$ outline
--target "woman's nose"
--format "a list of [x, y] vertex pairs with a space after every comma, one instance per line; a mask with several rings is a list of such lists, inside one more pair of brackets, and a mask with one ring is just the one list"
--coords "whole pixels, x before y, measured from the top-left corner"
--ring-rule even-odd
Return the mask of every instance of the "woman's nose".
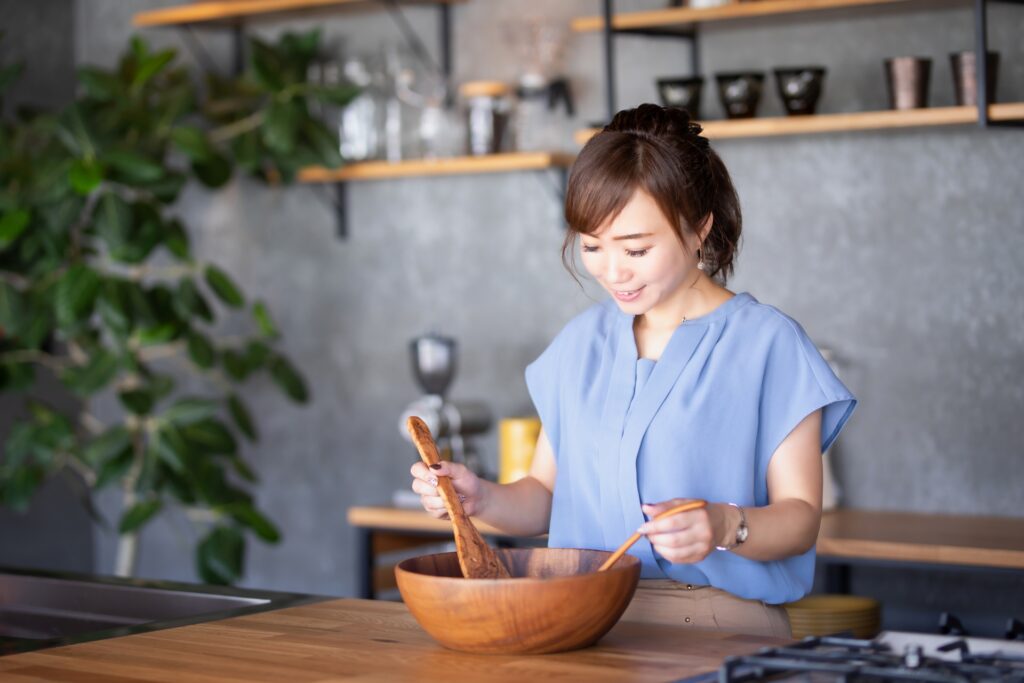
[[632, 276], [631, 271], [619, 258], [613, 257], [608, 258], [605, 277], [608, 282], [614, 284], [625, 282], [629, 280]]

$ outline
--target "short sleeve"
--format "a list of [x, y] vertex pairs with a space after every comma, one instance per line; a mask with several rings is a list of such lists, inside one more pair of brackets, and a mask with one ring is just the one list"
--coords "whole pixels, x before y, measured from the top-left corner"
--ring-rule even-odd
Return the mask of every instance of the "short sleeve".
[[850, 417], [856, 405], [856, 399], [837, 377], [829, 365], [799, 324], [787, 317], [778, 333], [774, 337], [765, 362], [759, 418], [759, 449], [765, 466], [778, 447], [803, 419], [818, 409], [822, 410], [821, 452], [829, 448]]
[[537, 359], [526, 368], [525, 378], [529, 394], [557, 458], [560, 428], [561, 424], [558, 395], [560, 383], [559, 374], [563, 367], [561, 361], [562, 335], [559, 335]]

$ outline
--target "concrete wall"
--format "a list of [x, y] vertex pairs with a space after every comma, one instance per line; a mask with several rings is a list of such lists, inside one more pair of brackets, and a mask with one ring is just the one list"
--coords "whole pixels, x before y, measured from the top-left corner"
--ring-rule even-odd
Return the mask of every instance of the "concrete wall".
[[[734, 286], [794, 315], [818, 343], [838, 352], [842, 375], [862, 403], [834, 455], [846, 505], [869, 508], [1019, 515], [1024, 476], [1020, 474], [1024, 309], [1020, 263], [1024, 263], [1024, 214], [1019, 192], [1024, 140], [1019, 130], [965, 127], [866, 132], [715, 143], [734, 175], [747, 221]], [[264, 479], [257, 499], [283, 527], [282, 546], [251, 548], [247, 584], [340, 595], [354, 592], [354, 536], [343, 520], [347, 506], [388, 502], [393, 490], [405, 486], [413, 454], [395, 424], [403, 405], [418, 394], [407, 365], [407, 341], [428, 329], [456, 336], [462, 348], [453, 397], [486, 399], [500, 418], [531, 410], [521, 373], [570, 316], [590, 302], [559, 265], [560, 215], [547, 174], [518, 174], [384, 181], [350, 186], [350, 239], [336, 240], [331, 211], [316, 188], [269, 190], [240, 180], [216, 196], [191, 191], [181, 205], [200, 255], [223, 263], [252, 294], [267, 300], [285, 332], [285, 347], [309, 378], [315, 401], [308, 408], [294, 408], [263, 383], [248, 390], [265, 439], [248, 453]], [[932, 105], [953, 103], [947, 53], [973, 46], [970, 12], [943, 2], [929, 10], [881, 9], [794, 17], [701, 29], [704, 73], [815, 62], [830, 68], [821, 112], [858, 111], [885, 107], [881, 59], [898, 54], [923, 54], [934, 59]], [[591, 1], [480, 0], [453, 8], [456, 79], [515, 77], [516, 66], [496, 19], [529, 10], [564, 19], [598, 11]], [[655, 100], [654, 78], [688, 70], [685, 44], [629, 37], [619, 43], [620, 107]], [[76, 6], [77, 61], [110, 64], [125, 44], [133, 12], [166, 1], [91, 0]], [[173, 517], [153, 525], [143, 539], [140, 574], [181, 579], [193, 577], [187, 523]], [[604, 117], [599, 37], [574, 35], [566, 61], [581, 113], [564, 131]], [[992, 4], [991, 41], [1004, 54], [999, 96], [1004, 102], [1024, 99], [1024, 62], [1020, 40], [1024, 10]], [[371, 50], [399, 35], [384, 14], [318, 21], [330, 38], [344, 35], [349, 50]], [[227, 66], [230, 46], [218, 33], [199, 34], [211, 57]], [[425, 8], [407, 12], [433, 49], [436, 16]], [[97, 570], [111, 569], [111, 539], [102, 537], [97, 546]], [[178, 35], [167, 29], [144, 32], [154, 43], [174, 44]], [[767, 94], [763, 114], [777, 114], [782, 109], [773, 91]], [[711, 89], [704, 92], [709, 118], [721, 115]], [[480, 443], [493, 467], [497, 447], [493, 436]], [[622, 0], [623, 10], [660, 6]], [[1024, 594], [1020, 581], [1009, 583], [1011, 598]]]

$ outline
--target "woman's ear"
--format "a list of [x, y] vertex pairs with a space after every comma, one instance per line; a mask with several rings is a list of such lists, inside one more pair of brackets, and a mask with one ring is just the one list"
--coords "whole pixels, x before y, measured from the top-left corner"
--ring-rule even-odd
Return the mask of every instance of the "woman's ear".
[[709, 212], [705, 220], [701, 226], [698, 232], [701, 244], [703, 244], [709, 234], [714, 221], [714, 216], [713, 212]]

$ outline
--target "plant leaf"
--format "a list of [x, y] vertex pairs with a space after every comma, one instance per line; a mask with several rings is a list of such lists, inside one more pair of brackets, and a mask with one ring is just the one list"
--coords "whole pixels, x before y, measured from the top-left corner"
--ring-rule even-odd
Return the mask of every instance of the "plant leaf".
[[112, 381], [120, 369], [121, 365], [119, 356], [111, 351], [101, 348], [94, 352], [86, 365], [71, 367], [65, 370], [61, 376], [61, 381], [75, 392], [81, 396], [88, 396], [103, 388]]
[[237, 451], [237, 442], [231, 433], [220, 421], [213, 418], [206, 418], [185, 426], [181, 430], [184, 437], [188, 443], [204, 453], [230, 455]]
[[191, 258], [188, 235], [181, 223], [175, 219], [166, 224], [163, 240], [164, 244], [171, 253], [177, 258], [182, 261], [189, 261]]
[[195, 398], [182, 398], [171, 405], [161, 416], [164, 420], [178, 426], [189, 425], [202, 420], [213, 417], [217, 414], [218, 404], [211, 400]]
[[260, 40], [253, 38], [250, 42], [251, 65], [256, 82], [267, 90], [274, 91], [282, 89], [284, 85], [284, 67], [280, 57], [274, 49]]
[[338, 106], [346, 106], [361, 92], [361, 88], [351, 85], [321, 85], [311, 89], [311, 95], [317, 99]]
[[243, 356], [237, 352], [231, 349], [225, 349], [221, 355], [222, 363], [225, 370], [230, 377], [237, 381], [241, 381], [245, 379], [249, 372], [249, 368]]
[[206, 267], [205, 272], [205, 279], [207, 283], [220, 300], [229, 306], [236, 308], [241, 307], [244, 303], [244, 299], [241, 293], [235, 284], [225, 272], [216, 266], [211, 264]]
[[291, 399], [299, 403], [305, 403], [309, 397], [307, 388], [302, 377], [285, 357], [278, 355], [271, 360], [269, 368], [272, 378]]
[[195, 162], [207, 161], [213, 154], [213, 150], [204, 132], [198, 128], [191, 126], [177, 126], [171, 132], [171, 139], [174, 145], [190, 159]]
[[147, 415], [151, 410], [155, 400], [151, 392], [145, 390], [138, 389], [119, 392], [118, 397], [123, 406], [132, 413], [138, 415]]
[[100, 200], [96, 210], [95, 223], [98, 235], [103, 239], [111, 250], [120, 249], [128, 239], [131, 231], [131, 210], [128, 204], [119, 196], [109, 191]]
[[254, 442], [258, 440], [258, 433], [252, 419], [248, 409], [240, 397], [233, 393], [228, 396], [228, 405], [229, 411], [235, 423], [239, 428], [250, 440]]
[[269, 149], [284, 155], [290, 154], [294, 150], [300, 121], [299, 110], [295, 104], [288, 102], [282, 102], [274, 100], [267, 109], [265, 121], [261, 129], [263, 141]]
[[96, 490], [100, 490], [115, 482], [121, 481], [131, 466], [133, 457], [131, 448], [122, 451], [102, 464], [97, 473], [97, 478], [94, 487]]
[[78, 159], [71, 166], [68, 173], [68, 179], [73, 190], [82, 196], [90, 194], [103, 181], [103, 170], [95, 161]]
[[0, 500], [17, 512], [25, 512], [28, 508], [33, 495], [37, 487], [41, 484], [45, 477], [45, 470], [32, 466], [26, 466], [7, 471], [0, 471]]
[[249, 528], [261, 539], [269, 543], [276, 543], [280, 541], [280, 533], [274, 524], [249, 503], [235, 503], [221, 507], [221, 510], [243, 525]]
[[158, 457], [166, 463], [175, 472], [182, 473], [187, 470], [186, 460], [189, 454], [189, 447], [182, 434], [178, 428], [172, 424], [164, 424], [154, 434], [154, 446]]
[[213, 311], [199, 291], [193, 280], [184, 277], [179, 283], [174, 301], [177, 309], [183, 318], [199, 317], [206, 322], [212, 323], [214, 319]]
[[92, 310], [100, 285], [100, 277], [96, 272], [83, 265], [79, 264], [70, 267], [56, 284], [55, 306], [58, 325], [63, 329], [69, 330], [88, 317]]
[[5, 249], [17, 239], [22, 234], [29, 223], [30, 217], [29, 211], [24, 209], [18, 209], [4, 214], [0, 221], [0, 250]]
[[303, 135], [310, 147], [315, 153], [317, 162], [329, 168], [337, 168], [343, 164], [344, 160], [340, 152], [339, 138], [333, 134], [319, 121], [309, 119], [303, 122]]
[[157, 163], [134, 151], [121, 149], [108, 151], [100, 158], [115, 170], [125, 180], [132, 183], [146, 183], [158, 181], [163, 177], [165, 171], [163, 165]]
[[102, 319], [108, 328], [122, 336], [126, 336], [130, 332], [133, 322], [131, 300], [128, 290], [132, 285], [126, 281], [115, 279], [107, 279], [102, 285], [101, 291], [97, 303], [97, 309]]
[[241, 532], [236, 528], [225, 526], [218, 526], [211, 530], [200, 543], [197, 550], [197, 568], [200, 576], [204, 582], [211, 584], [229, 585], [241, 578], [244, 555], [245, 541]]
[[137, 503], [127, 510], [122, 517], [119, 526], [119, 534], [125, 534], [130, 533], [137, 530], [147, 522], [162, 509], [162, 501], [158, 500], [150, 500]]
[[264, 337], [272, 339], [278, 337], [278, 331], [265, 305], [262, 301], [256, 301], [252, 308], [252, 313], [260, 332]]
[[187, 343], [188, 352], [191, 359], [198, 367], [205, 369], [212, 367], [216, 359], [216, 352], [213, 346], [207, 338], [202, 334], [194, 330], [189, 332]]
[[135, 74], [132, 83], [132, 88], [138, 90], [156, 75], [162, 71], [176, 56], [175, 50], [168, 49], [155, 54], [147, 56], [141, 59], [139, 67]]
[[121, 82], [113, 75], [101, 69], [93, 67], [83, 67], [78, 70], [78, 80], [84, 91], [86, 96], [101, 101], [110, 101], [119, 96], [123, 90]]
[[193, 161], [192, 166], [193, 172], [200, 181], [206, 186], [213, 189], [219, 188], [226, 184], [230, 179], [232, 175], [232, 168], [230, 163], [227, 158], [218, 153], [214, 153], [207, 159], [200, 161]]
[[231, 458], [231, 462], [235, 470], [240, 477], [246, 481], [253, 483], [257, 482], [258, 479], [255, 473], [238, 455]]
[[174, 323], [164, 323], [159, 325], [151, 326], [140, 330], [136, 333], [136, 337], [140, 346], [146, 346], [164, 343], [172, 340], [177, 337], [180, 331], [179, 326]]
[[31, 387], [35, 379], [35, 371], [33, 366], [29, 363], [0, 363], [0, 392], [24, 391]]
[[0, 328], [3, 332], [1, 336], [17, 336], [22, 323], [25, 305], [23, 295], [12, 285], [0, 279]]
[[89, 443], [81, 454], [85, 463], [94, 469], [99, 468], [112, 459], [119, 457], [128, 449], [130, 455], [131, 435], [123, 425], [115, 425], [104, 432]]

